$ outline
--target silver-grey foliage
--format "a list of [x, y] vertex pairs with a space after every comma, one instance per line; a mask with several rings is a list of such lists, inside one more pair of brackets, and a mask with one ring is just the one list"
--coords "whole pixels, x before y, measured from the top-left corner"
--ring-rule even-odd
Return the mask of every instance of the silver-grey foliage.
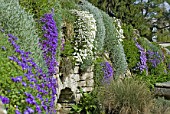
[[46, 71], [47, 69], [44, 61], [42, 55], [42, 51], [40, 47], [39, 46], [39, 40], [37, 31], [36, 26], [35, 20], [33, 19], [33, 15], [28, 14], [24, 9], [22, 9], [20, 5], [18, 0], [0, 0], [0, 26], [4, 29], [6, 33], [10, 33], [19, 38], [17, 42], [24, 51], [28, 51], [32, 52], [32, 57], [33, 57], [35, 62], [44, 70]]
[[108, 52], [114, 68], [115, 70], [115, 76], [119, 76], [124, 74], [125, 73], [127, 69], [127, 65], [126, 58], [124, 52], [123, 46], [120, 41], [120, 38], [118, 36], [118, 31], [117, 31], [113, 21], [113, 18], [109, 17], [110, 16], [105, 13], [106, 12], [101, 11], [103, 16], [103, 20], [105, 25], [106, 31], [106, 36], [104, 41], [105, 41], [104, 45], [104, 49]]

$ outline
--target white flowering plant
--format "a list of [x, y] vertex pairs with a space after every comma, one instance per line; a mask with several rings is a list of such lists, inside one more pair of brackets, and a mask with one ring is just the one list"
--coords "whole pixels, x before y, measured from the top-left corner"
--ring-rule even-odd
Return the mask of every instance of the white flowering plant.
[[73, 54], [76, 60], [76, 62], [83, 63], [84, 59], [85, 61], [87, 57], [88, 59], [89, 57], [93, 59], [94, 57], [93, 58], [95, 48], [94, 46], [96, 33], [97, 29], [96, 25], [96, 21], [93, 16], [93, 15], [86, 11], [71, 10], [72, 13], [75, 14], [77, 19], [76, 20], [74, 24], [74, 30], [75, 34], [74, 39], [74, 52]]

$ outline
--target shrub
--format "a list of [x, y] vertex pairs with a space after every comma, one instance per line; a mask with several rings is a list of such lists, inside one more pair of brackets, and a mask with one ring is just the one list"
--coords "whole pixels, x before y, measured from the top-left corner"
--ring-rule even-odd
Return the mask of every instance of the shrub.
[[127, 65], [126, 58], [125, 56], [123, 47], [118, 36], [118, 34], [113, 21], [113, 18], [109, 17], [110, 16], [103, 12], [102, 12], [104, 24], [105, 24], [106, 31], [106, 35], [104, 43], [104, 49], [108, 52], [112, 63], [114, 68], [115, 68], [115, 76], [119, 76], [124, 74], [125, 73], [127, 69]]
[[137, 47], [136, 48], [134, 40], [125, 40], [127, 39], [123, 40], [123, 44], [124, 50], [126, 56], [127, 64], [128, 62], [128, 67], [131, 71], [132, 73], [134, 70], [134, 69], [139, 61], [140, 57]]
[[106, 113], [113, 114], [136, 114], [141, 113], [148, 114], [152, 105], [153, 101], [151, 93], [145, 84], [139, 81], [135, 80], [131, 78], [127, 78], [123, 80], [114, 80], [109, 84], [104, 85], [99, 88], [98, 91], [97, 97], [99, 100], [99, 101], [105, 109], [106, 111]]
[[97, 27], [96, 38], [96, 43], [95, 45], [97, 52], [101, 52], [103, 50], [105, 35], [105, 27], [103, 21], [103, 17], [100, 11], [97, 7], [93, 6], [92, 4], [85, 0], [82, 0], [80, 5], [79, 5], [82, 10], [89, 11], [92, 15], [93, 13], [94, 19], [95, 17]]
[[20, 39], [16, 42], [21, 46], [21, 48], [26, 51], [31, 51], [32, 53], [32, 55], [31, 55], [35, 60], [35, 61], [39, 66], [43, 68], [44, 71], [47, 71], [47, 69], [44, 61], [42, 56], [42, 52], [40, 48], [39, 47], [39, 40], [36, 27], [36, 24], [33, 18], [33, 15], [28, 14], [25, 10], [20, 7], [18, 0], [2, 0], [0, 6], [0, 16], [1, 14], [0, 20], [0, 24], [6, 33], [10, 33], [19, 38]]
[[133, 40], [134, 36], [133, 31], [134, 33], [134, 29], [132, 25], [128, 25], [124, 23], [123, 22], [122, 28], [124, 32], [124, 37], [125, 35], [126, 39], [131, 40]]

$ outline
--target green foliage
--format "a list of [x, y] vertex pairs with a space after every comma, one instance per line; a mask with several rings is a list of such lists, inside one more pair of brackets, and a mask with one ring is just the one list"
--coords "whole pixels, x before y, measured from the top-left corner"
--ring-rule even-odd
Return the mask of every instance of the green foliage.
[[74, 51], [73, 46], [70, 42], [71, 41], [66, 41], [65, 44], [64, 49], [61, 53], [62, 56], [71, 56], [72, 55]]
[[88, 114], [99, 114], [98, 110], [97, 109], [97, 100], [94, 94], [93, 96], [93, 93], [84, 93], [82, 89], [80, 89], [80, 94], [81, 92], [82, 96], [78, 104], [72, 106], [72, 110], [71, 108], [70, 114], [85, 114], [83, 113]]
[[169, 49], [167, 50], [170, 50], [170, 46], [169, 46], [165, 48]]
[[[54, 19], [56, 22], [56, 23], [58, 30], [58, 36], [59, 40], [58, 40], [57, 57], [57, 61], [60, 61], [60, 54], [61, 40], [62, 34], [61, 36], [62, 29], [61, 27], [63, 22], [62, 15], [62, 8], [58, 0], [41, 0], [37, 1], [33, 0], [20, 0], [19, 3], [26, 11], [32, 14], [35, 20], [39, 20], [44, 14], [49, 13], [54, 9]], [[43, 37], [42, 28], [40, 27], [42, 27], [41, 23], [36, 23], [37, 25], [38, 31], [37, 31], [40, 37]]]
[[[31, 93], [33, 96], [37, 96], [38, 90], [37, 90], [34, 88], [29, 87], [28, 85], [33, 84], [33, 82], [29, 82], [28, 79], [23, 75], [27, 72], [25, 70], [21, 70], [23, 69], [19, 66], [18, 66], [16, 62], [12, 61], [7, 57], [11, 56], [15, 56], [19, 58], [21, 58], [14, 50], [10, 43], [8, 42], [8, 38], [0, 32], [0, 69], [1, 67], [0, 74], [0, 95], [3, 96], [4, 96], [10, 99], [10, 103], [5, 105], [6, 108], [8, 108], [8, 113], [10, 114], [14, 114], [17, 108], [24, 113], [24, 111], [28, 106], [32, 108], [33, 109], [35, 109], [35, 106], [27, 103], [25, 100], [26, 100], [26, 97], [25, 92]], [[18, 76], [23, 76], [23, 77], [22, 81], [26, 83], [28, 87], [24, 87], [21, 82], [16, 82], [18, 83], [13, 82], [11, 78], [13, 77], [17, 77]], [[37, 98], [35, 98], [36, 101], [39, 106], [41, 103], [41, 101]], [[40, 79], [39, 81], [37, 76], [36, 78], [37, 80], [37, 84], [38, 84], [42, 83]], [[47, 95], [43, 95], [43, 98], [49, 98], [51, 97]], [[34, 73], [35, 72], [35, 68], [31, 71]], [[42, 108], [42, 113], [44, 113]]]
[[78, 5], [77, 7], [77, 2], [78, 4], [79, 0], [59, 0], [60, 4], [61, 4], [62, 8], [70, 10], [71, 9], [77, 9]]
[[138, 49], [135, 44], [134, 40], [130, 39], [132, 40], [125, 40], [127, 39], [123, 40], [124, 51], [125, 53], [128, 65], [128, 67], [132, 72], [134, 67], [135, 68], [137, 64], [140, 60], [140, 55], [138, 51]]
[[86, 60], [82, 61], [84, 62], [80, 64], [80, 69], [81, 73], [86, 72], [88, 68], [92, 66], [93, 64], [93, 59], [91, 57], [87, 57]]
[[[139, 30], [141, 36], [146, 37], [150, 40], [152, 40], [152, 36], [155, 35], [158, 37], [158, 41], [167, 41], [169, 36], [169, 32], [170, 32], [167, 25], [169, 25], [170, 22], [169, 19], [170, 12], [164, 9], [167, 7], [164, 5], [163, 5], [165, 1], [169, 1], [167, 0], [163, 1], [161, 0], [143, 1], [129, 0], [88, 0], [92, 3], [96, 6], [97, 6], [104, 11], [106, 11], [110, 16], [115, 17], [122, 20], [122, 22], [128, 24], [128, 25], [132, 25], [135, 29]], [[157, 28], [156, 33], [152, 32], [153, 28]], [[162, 7], [158, 7], [161, 3], [162, 5]], [[154, 21], [152, 20], [160, 20], [158, 21], [152, 22]]]
[[157, 41], [162, 43], [163, 42], [170, 42], [170, 35], [168, 34], [170, 34], [168, 30], [163, 33], [165, 34], [162, 34], [158, 32], [157, 35]]
[[124, 50], [119, 38], [118, 39], [118, 34], [116, 30], [115, 25], [113, 23], [113, 19], [106, 14], [107, 13], [102, 12], [104, 24], [105, 24], [106, 31], [106, 35], [105, 40], [104, 49], [108, 52], [112, 63], [114, 68], [115, 68], [115, 76], [119, 76], [125, 73], [127, 69], [127, 65], [126, 58], [124, 52]]
[[170, 75], [169, 74], [155, 75], [150, 74], [152, 75], [149, 75], [145, 76], [147, 75], [142, 75], [138, 74], [138, 75], [134, 77], [146, 83], [149, 88], [153, 89], [154, 88], [154, 84], [157, 83], [165, 82], [170, 81]]
[[[76, 2], [77, 4], [78, 0], [59, 0], [56, 2], [60, 5], [60, 9], [57, 10], [60, 11], [62, 19], [62, 25], [60, 25], [62, 28], [62, 35], [64, 35], [65, 42], [64, 46], [64, 50], [61, 53], [61, 55], [68, 56], [72, 55], [73, 51], [74, 51], [73, 48], [73, 43], [72, 43], [74, 36], [74, 25], [73, 27], [75, 20], [76, 22], [76, 16], [69, 11], [72, 9], [76, 9], [78, 8]], [[73, 60], [72, 62], [74, 62]]]
[[109, 84], [104, 85], [99, 88], [98, 91], [97, 97], [102, 106], [104, 106], [106, 113], [112, 114], [116, 113], [121, 114], [136, 114], [138, 113], [149, 114], [150, 109], [152, 106], [153, 101], [151, 93], [145, 84], [137, 80], [135, 80], [132, 78], [126, 78], [123, 80], [114, 80]]
[[94, 73], [94, 81], [95, 87], [96, 87], [100, 86], [103, 79], [104, 74], [102, 68], [101, 63], [105, 62], [104, 61], [104, 60], [101, 56], [100, 58], [96, 58], [96, 60], [94, 62], [94, 71], [93, 69]]
[[[8, 113], [14, 113], [15, 107], [16, 105], [20, 107], [21, 105], [24, 109], [25, 104], [24, 97], [25, 88], [23, 88], [20, 84], [16, 84], [12, 82], [11, 77], [13, 77], [23, 75], [24, 71], [22, 71], [21, 67], [19, 67], [16, 63], [9, 60], [8, 57], [13, 55], [14, 53], [12, 47], [8, 41], [8, 38], [5, 36], [0, 32], [0, 69], [1, 67], [0, 74], [0, 95], [3, 96], [8, 97], [6, 98], [13, 99], [9, 102], [11, 103], [4, 106], [7, 108], [11, 107], [10, 108], [8, 111]], [[1, 47], [4, 46], [4, 49]], [[15, 55], [17, 56], [16, 53]], [[20, 88], [19, 90], [17, 89]]]
[[[151, 51], [157, 53], [158, 53], [159, 57], [160, 56], [159, 58], [160, 62], [157, 66], [157, 67], [154, 68], [150, 62], [149, 61], [147, 62], [148, 66], [148, 68], [149, 74], [154, 75], [162, 75], [166, 74], [166, 69], [167, 71], [166, 64], [163, 58], [164, 56], [164, 54], [161, 47], [156, 43], [153, 43], [148, 40], [145, 38], [139, 38], [138, 40], [139, 42], [146, 51]], [[149, 57], [149, 53], [148, 55], [147, 59]], [[155, 54], [154, 56], [156, 56]]]
[[133, 33], [134, 29], [132, 25], [129, 25], [124, 23], [122, 26], [122, 27], [124, 34], [125, 38], [129, 40], [133, 39], [134, 38]]
[[26, 11], [32, 14], [34, 14], [34, 18], [37, 19], [38, 19], [44, 15], [45, 13], [50, 12], [53, 7], [54, 9], [54, 2], [55, 4], [57, 0], [37, 0], [39, 1], [31, 0], [19, 0], [19, 4], [23, 7], [24, 7]]
[[28, 14], [26, 11], [19, 6], [18, 0], [1, 0], [0, 9], [0, 16], [1, 14], [0, 21], [0, 26], [4, 29], [6, 33], [10, 33], [19, 38], [19, 39], [17, 42], [23, 50], [32, 52], [32, 56], [37, 64], [45, 71], [47, 71], [47, 69], [44, 61], [42, 55], [42, 51], [39, 46], [39, 40], [36, 27], [36, 24], [33, 18], [33, 15]]
[[93, 6], [92, 4], [85, 0], [82, 0], [80, 5], [78, 6], [83, 10], [88, 11], [92, 14], [93, 14], [94, 17], [96, 21], [97, 29], [95, 41], [96, 41], [95, 47], [96, 47], [97, 52], [101, 52], [103, 49], [104, 42], [105, 36], [105, 27], [103, 21], [103, 17], [100, 11], [97, 7]]
[[158, 52], [162, 53], [161, 47], [156, 43], [152, 42], [151, 42], [147, 39], [143, 37], [142, 37], [138, 39], [138, 41], [140, 44], [144, 49], [156, 52]]
[[162, 63], [159, 64], [155, 67], [157, 68], [153, 68], [151, 65], [147, 65], [149, 66], [149, 72], [151, 75], [155, 75], [159, 76], [162, 75], [166, 75], [167, 73], [167, 71], [166, 64], [162, 62]]

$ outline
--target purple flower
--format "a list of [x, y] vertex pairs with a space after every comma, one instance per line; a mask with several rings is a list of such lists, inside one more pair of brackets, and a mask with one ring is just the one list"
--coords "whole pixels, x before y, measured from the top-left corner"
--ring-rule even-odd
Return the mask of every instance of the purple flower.
[[161, 53], [155, 52], [149, 50], [147, 51], [148, 59], [148, 63], [149, 61], [152, 65], [152, 67], [156, 68], [158, 64], [162, 63], [160, 62], [163, 61], [164, 58], [163, 55], [159, 54]]
[[55, 68], [57, 64], [56, 63], [56, 51], [58, 44], [58, 33], [57, 29], [56, 24], [53, 18], [53, 14], [51, 13], [47, 14], [46, 13], [43, 17], [42, 19], [41, 17], [41, 22], [45, 24], [44, 25], [42, 28], [43, 32], [44, 30], [44, 35], [45, 39], [40, 41], [40, 46], [41, 44], [43, 52], [44, 56], [43, 54], [45, 60], [48, 67], [48, 72], [51, 77], [55, 72]]
[[4, 52], [6, 49], [3, 45], [1, 48]]
[[136, 42], [136, 46], [139, 50], [140, 54], [140, 61], [137, 66], [138, 70], [139, 69], [142, 73], [145, 69], [147, 73], [148, 72], [147, 59], [146, 52], [144, 48], [135, 40]]
[[24, 114], [30, 114], [28, 110], [26, 110], [25, 109]]
[[102, 69], [104, 73], [104, 81], [108, 82], [113, 78], [113, 74], [114, 72], [112, 66], [108, 63], [110, 62], [105, 62], [100, 65], [103, 67]]
[[13, 77], [11, 78], [13, 82], [21, 82], [22, 80], [22, 76], [17, 76], [19, 77]]
[[[25, 101], [29, 104], [35, 105], [36, 107], [36, 111], [40, 114], [41, 114], [41, 108], [43, 108], [48, 114], [51, 105], [51, 109], [55, 108], [54, 107], [55, 96], [57, 92], [56, 89], [57, 85], [57, 81], [52, 75], [56, 73], [56, 69], [55, 69], [58, 63], [57, 64], [56, 57], [56, 51], [58, 44], [58, 34], [56, 24], [53, 18], [53, 14], [45, 14], [43, 18], [41, 20], [44, 24], [44, 26], [42, 28], [44, 32], [44, 38], [41, 42], [40, 40], [41, 48], [43, 51], [43, 56], [45, 61], [48, 68], [48, 72], [47, 74], [43, 72], [41, 68], [34, 62], [34, 59], [29, 56], [32, 53], [30, 52], [24, 52], [26, 51], [20, 49], [20, 45], [19, 47], [16, 42], [17, 38], [14, 36], [10, 34], [8, 34], [9, 38], [8, 40], [14, 48], [16, 53], [18, 53], [20, 57], [12, 56], [9, 57], [10, 60], [15, 62], [20, 66], [21, 66], [25, 73], [24, 76], [25, 77], [27, 78], [28, 83], [24, 82], [22, 82], [23, 78], [22, 76], [12, 77], [13, 82], [21, 82], [23, 86], [27, 87], [27, 85], [28, 85], [34, 89], [39, 90], [37, 91], [39, 92], [37, 96], [42, 102], [46, 96], [51, 97], [51, 98], [47, 101], [51, 103], [45, 103], [39, 106], [40, 105], [36, 103], [36, 100], [32, 94], [25, 92], [26, 97]], [[29, 107], [27, 107], [27, 108], [24, 112], [24, 114], [36, 113], [34, 111], [34, 110]], [[9, 101], [3, 97], [3, 101], [6, 103]], [[20, 113], [17, 109], [15, 114], [19, 114]], [[43, 98], [42, 96], [43, 94]]]
[[9, 104], [10, 100], [6, 97], [0, 96], [0, 98], [3, 104]]
[[28, 85], [24, 82], [22, 82], [22, 85], [25, 87]]
[[15, 110], [15, 114], [20, 114], [22, 113], [18, 110]]
[[27, 110], [30, 114], [35, 112], [34, 111], [32, 108], [28, 107], [27, 106]]
[[36, 110], [37, 112], [41, 112], [41, 110], [40, 106], [36, 105]]

